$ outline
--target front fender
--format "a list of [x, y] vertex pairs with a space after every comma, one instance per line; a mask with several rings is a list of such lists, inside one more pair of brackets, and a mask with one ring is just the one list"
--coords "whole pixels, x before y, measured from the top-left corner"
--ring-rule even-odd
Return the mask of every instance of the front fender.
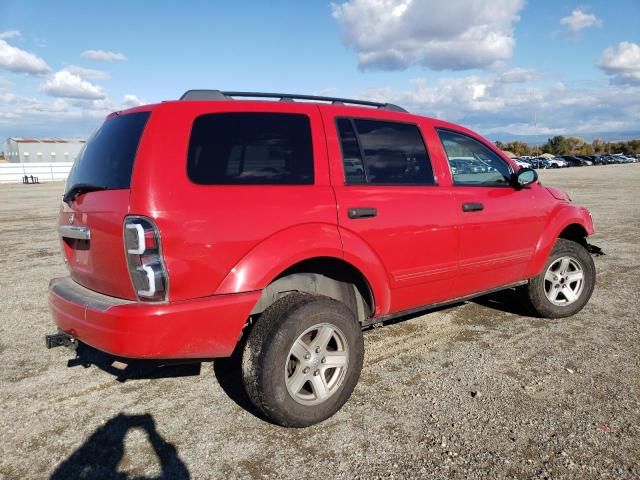
[[534, 255], [528, 265], [526, 271], [526, 277], [530, 278], [539, 274], [544, 266], [557, 239], [563, 230], [572, 225], [578, 225], [583, 228], [587, 236], [592, 236], [595, 232], [590, 212], [584, 207], [567, 203], [562, 203], [557, 206], [549, 217], [549, 219], [537, 244]]

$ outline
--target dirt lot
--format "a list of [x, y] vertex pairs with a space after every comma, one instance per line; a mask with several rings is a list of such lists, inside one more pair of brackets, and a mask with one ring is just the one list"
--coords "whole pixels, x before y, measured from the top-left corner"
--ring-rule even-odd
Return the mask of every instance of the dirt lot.
[[[45, 350], [43, 336], [55, 330], [47, 309], [46, 292], [49, 278], [67, 273], [59, 255], [55, 224], [62, 183], [35, 186], [0, 185], [0, 293], [0, 356], [2, 363], [0, 390], [0, 478], [314, 478], [561, 478], [640, 478], [640, 196], [640, 164], [541, 171], [542, 181], [567, 189], [574, 199], [592, 209], [599, 234], [592, 240], [608, 254], [597, 259], [598, 283], [592, 300], [578, 316], [560, 321], [547, 321], [521, 316], [512, 296], [506, 293], [365, 332], [366, 354], [362, 379], [350, 401], [337, 415], [318, 426], [302, 430], [288, 430], [265, 423], [243, 407], [245, 400], [232, 374], [223, 362], [203, 364], [197, 376], [191, 367], [154, 368], [139, 364], [121, 372], [106, 358], [92, 357], [103, 368], [80, 366], [66, 349]], [[138, 378], [122, 381], [131, 369]]]

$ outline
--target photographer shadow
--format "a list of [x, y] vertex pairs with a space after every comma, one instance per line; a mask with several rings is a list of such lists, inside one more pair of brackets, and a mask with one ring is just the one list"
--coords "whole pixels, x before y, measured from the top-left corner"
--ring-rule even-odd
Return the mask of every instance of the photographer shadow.
[[[189, 472], [185, 464], [179, 457], [173, 444], [166, 441], [157, 431], [154, 419], [150, 414], [136, 415], [129, 415], [121, 413], [111, 419], [91, 435], [80, 448], [58, 466], [51, 476], [50, 480], [91, 479], [105, 479], [124, 480], [128, 478], [134, 478], [138, 480], [165, 479], [172, 479], [181, 480], [190, 478]], [[124, 456], [124, 440], [127, 433], [133, 429], [140, 429], [144, 431], [158, 459], [161, 469], [160, 475], [152, 477], [130, 476], [123, 472], [118, 472], [118, 467]]]

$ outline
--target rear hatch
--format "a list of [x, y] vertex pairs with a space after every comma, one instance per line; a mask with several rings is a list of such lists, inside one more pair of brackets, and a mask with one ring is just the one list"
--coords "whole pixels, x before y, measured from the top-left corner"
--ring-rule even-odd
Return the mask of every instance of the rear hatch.
[[122, 115], [114, 114], [107, 118], [103, 125], [93, 134], [77, 158], [68, 178], [59, 219], [59, 230], [62, 248], [73, 279], [78, 283], [92, 290], [108, 295], [133, 300], [137, 299], [129, 276], [123, 241], [123, 221], [129, 210], [129, 196], [132, 173], [137, 150], [146, 124], [150, 115], [150, 111], [139, 111]]

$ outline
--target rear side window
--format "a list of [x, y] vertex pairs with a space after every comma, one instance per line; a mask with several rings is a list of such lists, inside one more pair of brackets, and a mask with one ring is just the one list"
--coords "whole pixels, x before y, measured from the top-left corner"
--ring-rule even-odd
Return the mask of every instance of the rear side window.
[[67, 188], [82, 184], [99, 186], [105, 189], [128, 189], [130, 185], [134, 161], [139, 142], [151, 112], [137, 112], [118, 116], [114, 116], [106, 120], [103, 124], [91, 137], [78, 156], [72, 168], [67, 181]]
[[189, 177], [193, 183], [211, 185], [239, 185], [266, 184], [288, 185], [313, 184], [313, 159], [310, 121], [307, 115], [275, 113], [242, 113], [232, 112], [199, 116], [194, 123], [189, 144], [187, 169]]
[[337, 120], [337, 124], [341, 142], [346, 184], [403, 185], [434, 185], [435, 181], [429, 158], [419, 128], [412, 124], [374, 120], [341, 118]]

